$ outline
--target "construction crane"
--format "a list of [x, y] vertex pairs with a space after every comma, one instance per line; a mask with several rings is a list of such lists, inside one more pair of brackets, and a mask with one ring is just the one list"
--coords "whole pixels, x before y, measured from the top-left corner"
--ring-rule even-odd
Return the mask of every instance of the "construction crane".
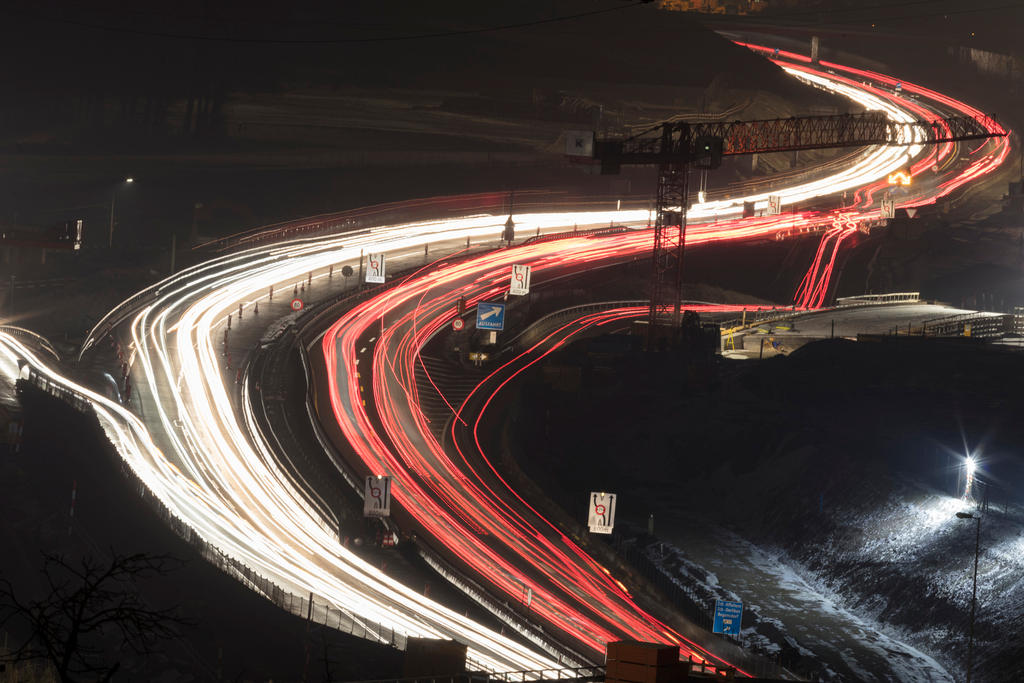
[[723, 156], [876, 145], [933, 144], [1005, 136], [1004, 130], [987, 117], [952, 116], [899, 124], [876, 112], [858, 114], [830, 115], [733, 122], [696, 122], [674, 121], [661, 123], [631, 137], [596, 139], [577, 136], [567, 142], [577, 149], [574, 154], [600, 160], [602, 174], [616, 174], [625, 165], [652, 165], [658, 168], [651, 281], [651, 296], [648, 320], [648, 349], [653, 348], [658, 326], [670, 316], [672, 328], [678, 328], [680, 323], [688, 193], [689, 168], [714, 169], [720, 165]]

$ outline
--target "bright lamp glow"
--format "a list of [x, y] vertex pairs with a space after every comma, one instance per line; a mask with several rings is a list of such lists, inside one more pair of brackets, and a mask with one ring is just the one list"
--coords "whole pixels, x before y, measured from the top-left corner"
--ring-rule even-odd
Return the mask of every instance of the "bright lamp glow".
[[968, 456], [966, 459], [965, 466], [968, 475], [973, 475], [976, 469], [976, 462], [972, 456]]

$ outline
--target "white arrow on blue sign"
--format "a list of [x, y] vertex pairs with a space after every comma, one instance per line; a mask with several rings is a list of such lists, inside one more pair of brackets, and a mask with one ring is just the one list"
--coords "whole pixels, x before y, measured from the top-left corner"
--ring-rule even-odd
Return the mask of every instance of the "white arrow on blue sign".
[[713, 632], [731, 635], [740, 635], [743, 607], [742, 602], [716, 599], [713, 627]]
[[476, 325], [477, 329], [500, 331], [504, 329], [504, 325], [505, 305], [500, 303], [492, 303], [480, 302], [477, 306], [477, 312]]

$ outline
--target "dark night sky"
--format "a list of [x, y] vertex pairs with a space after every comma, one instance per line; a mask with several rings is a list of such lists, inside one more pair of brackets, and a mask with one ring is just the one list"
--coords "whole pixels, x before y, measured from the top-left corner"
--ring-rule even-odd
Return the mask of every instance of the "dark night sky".
[[[68, 0], [5, 2], [1, 32], [8, 58], [4, 62], [18, 66], [4, 70], [3, 79], [25, 90], [102, 83], [111, 87], [156, 79], [171, 89], [189, 77], [189, 58], [197, 51], [223, 57], [217, 69], [233, 78], [263, 82], [297, 58], [308, 69], [328, 55], [363, 70], [384, 59], [400, 69], [402, 62], [436, 52], [438, 40], [391, 41], [396, 37], [534, 22], [606, 8], [623, 8], [613, 13], [621, 25], [652, 8], [631, 8], [626, 0], [531, 0], [515, 3], [494, 3], [451, 0], [442, 3], [353, 1], [340, 3], [293, 2], [289, 3], [185, 0], [175, 3], [132, 3], [115, 0], [77, 4]], [[786, 22], [795, 25], [828, 25], [869, 33], [930, 35], [938, 40], [1008, 51], [1016, 48], [1016, 29], [1024, 18], [1024, 3], [1001, 0], [962, 1], [876, 0], [868, 2], [807, 3], [799, 9], [781, 10]], [[584, 19], [441, 41], [460, 58], [486, 70], [486, 55], [477, 54], [481, 46], [512, 32], [528, 36], [551, 32], [587, 30], [597, 24]], [[627, 32], [619, 32], [613, 51], [624, 57], [634, 46]], [[357, 41], [330, 45], [302, 45], [302, 41]], [[190, 40], [188, 36], [209, 37], [219, 40]]]

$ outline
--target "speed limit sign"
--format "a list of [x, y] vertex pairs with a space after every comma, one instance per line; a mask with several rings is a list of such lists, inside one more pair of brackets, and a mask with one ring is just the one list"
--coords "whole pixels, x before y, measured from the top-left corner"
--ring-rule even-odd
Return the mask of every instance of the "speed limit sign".
[[452, 326], [455, 331], [459, 331], [463, 329], [464, 325], [464, 321], [460, 318], [456, 318], [452, 323]]
[[291, 302], [290, 306], [293, 311], [297, 311], [302, 310], [304, 305], [303, 301], [299, 298], [294, 298]]

